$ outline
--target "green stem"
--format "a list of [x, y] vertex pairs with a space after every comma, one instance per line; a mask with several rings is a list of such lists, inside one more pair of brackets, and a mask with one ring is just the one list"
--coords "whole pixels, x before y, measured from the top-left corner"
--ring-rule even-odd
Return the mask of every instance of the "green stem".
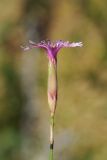
[[53, 156], [54, 144], [54, 117], [56, 108], [57, 98], [57, 59], [55, 58], [56, 59], [49, 60], [49, 67], [48, 82], [48, 101], [50, 112], [50, 149], [49, 160], [53, 160]]
[[51, 116], [50, 123], [50, 147], [49, 160], [53, 160], [53, 156], [54, 144], [54, 116]]

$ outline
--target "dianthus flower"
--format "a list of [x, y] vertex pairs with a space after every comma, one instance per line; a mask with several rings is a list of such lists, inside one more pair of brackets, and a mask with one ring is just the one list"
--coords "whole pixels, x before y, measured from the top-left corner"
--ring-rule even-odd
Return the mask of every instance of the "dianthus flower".
[[48, 102], [50, 110], [51, 117], [50, 126], [50, 160], [53, 160], [53, 155], [54, 139], [53, 131], [54, 129], [54, 117], [56, 108], [57, 96], [58, 89], [57, 84], [57, 54], [61, 48], [76, 47], [81, 47], [83, 46], [82, 42], [78, 42], [74, 43], [76, 42], [70, 43], [69, 41], [63, 42], [65, 41], [60, 40], [53, 42], [49, 41], [51, 40], [47, 40], [45, 41], [41, 41], [40, 43], [36, 43], [31, 41], [29, 41], [28, 45], [24, 46], [21, 47], [23, 48], [25, 52], [26, 51], [33, 48], [41, 48], [45, 49], [47, 56], [49, 60], [49, 64], [48, 71], [49, 69], [48, 78]]
[[41, 43], [36, 43], [30, 40], [29, 41], [29, 42], [27, 46], [22, 46], [25, 51], [33, 48], [42, 48], [46, 50], [48, 58], [53, 61], [55, 60], [53, 59], [56, 59], [57, 54], [61, 48], [76, 47], [81, 47], [83, 46], [82, 42], [76, 42], [70, 43], [69, 41], [65, 41], [65, 42], [61, 40], [55, 41], [56, 42], [52, 42], [49, 40], [39, 42]]

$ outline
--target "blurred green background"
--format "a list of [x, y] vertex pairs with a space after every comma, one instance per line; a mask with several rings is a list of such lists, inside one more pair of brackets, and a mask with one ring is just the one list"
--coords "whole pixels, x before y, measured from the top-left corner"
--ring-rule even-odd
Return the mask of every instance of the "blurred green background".
[[20, 45], [29, 41], [29, 39], [37, 42], [44, 39], [58, 40], [59, 39], [72, 41], [82, 41], [84, 45], [82, 48], [71, 48], [61, 50], [58, 56], [58, 76], [59, 94], [58, 103], [55, 120], [55, 160], [107, 160], [107, 8], [107, 0], [93, 0], [35, 0], [0, 0], [0, 160], [48, 160], [49, 138], [49, 112], [47, 100], [47, 71], [48, 61], [46, 55], [43, 50], [35, 49], [29, 51], [25, 53], [20, 49]]

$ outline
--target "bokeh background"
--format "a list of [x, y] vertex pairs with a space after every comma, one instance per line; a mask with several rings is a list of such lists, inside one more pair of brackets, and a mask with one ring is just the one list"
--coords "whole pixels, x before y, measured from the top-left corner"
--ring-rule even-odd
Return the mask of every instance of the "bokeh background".
[[0, 0], [0, 160], [48, 160], [49, 140], [49, 111], [47, 101], [47, 71], [48, 61], [46, 55], [43, 50], [35, 49], [25, 52], [20, 49], [20, 45], [28, 42], [29, 39], [38, 42], [44, 39], [58, 40], [56, 39], [68, 40], [72, 42], [77, 41], [82, 41], [84, 45], [82, 48], [74, 48], [62, 49], [58, 55], [58, 74], [59, 96], [55, 120], [55, 160], [107, 160], [107, 8], [107, 0], [46, 0]]

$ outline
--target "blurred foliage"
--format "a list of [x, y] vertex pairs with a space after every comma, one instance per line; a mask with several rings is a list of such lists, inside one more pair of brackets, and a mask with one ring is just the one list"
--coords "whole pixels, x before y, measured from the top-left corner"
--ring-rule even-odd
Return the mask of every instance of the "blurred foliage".
[[[48, 139], [47, 131], [47, 122], [49, 117], [48, 113], [46, 89], [47, 89], [47, 61], [46, 56], [42, 51], [38, 55], [38, 50], [27, 52], [30, 54], [24, 54], [20, 49], [20, 44], [27, 41], [29, 39], [37, 41], [47, 38], [53, 40], [60, 39], [72, 41], [82, 41], [85, 47], [81, 48], [63, 49], [58, 56], [58, 62], [59, 96], [55, 122], [56, 136], [66, 130], [69, 129], [70, 134], [69, 141], [73, 139], [64, 149], [62, 141], [59, 142], [61, 151], [55, 151], [55, 159], [68, 160], [106, 160], [107, 154], [107, 75], [107, 28], [106, 30], [107, 22], [107, 12], [106, 8], [107, 4], [106, 0], [101, 1], [99, 0], [58, 0], [60, 1], [52, 0], [13, 0], [9, 1], [5, 0], [0, 0], [0, 12], [1, 10], [0, 19], [0, 160], [19, 160], [24, 159], [26, 160], [35, 158], [36, 159], [47, 159], [43, 150], [43, 146], [45, 143], [45, 139]], [[30, 72], [34, 69], [36, 74]], [[32, 104], [32, 106], [28, 108], [28, 104]], [[31, 77], [35, 78], [33, 82], [32, 81]], [[33, 91], [37, 93], [32, 95]], [[36, 157], [39, 153], [39, 158]], [[36, 59], [34, 56], [36, 53]], [[22, 71], [24, 67], [24, 73]], [[56, 149], [57, 147], [57, 141], [56, 143]], [[74, 135], [72, 139], [72, 134]]]

